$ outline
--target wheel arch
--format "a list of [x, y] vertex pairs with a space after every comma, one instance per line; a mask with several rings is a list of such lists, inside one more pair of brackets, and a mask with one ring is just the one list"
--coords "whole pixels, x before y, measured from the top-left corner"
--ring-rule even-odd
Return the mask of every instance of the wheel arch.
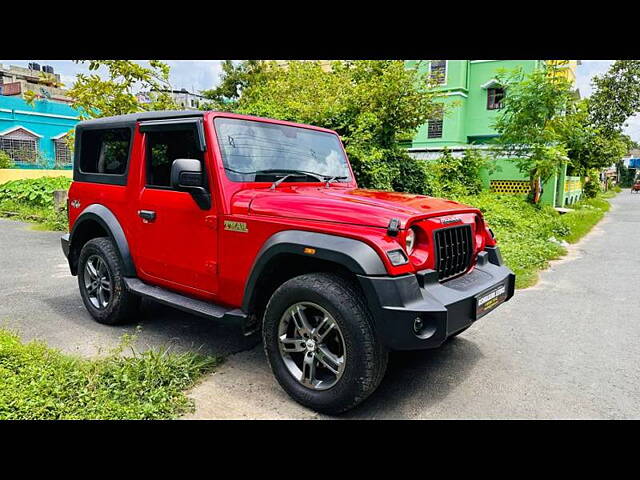
[[136, 276], [135, 268], [126, 237], [123, 229], [113, 212], [104, 206], [99, 204], [93, 204], [86, 208], [79, 216], [74, 223], [69, 240], [69, 263], [72, 275], [77, 275], [78, 261], [82, 247], [91, 239], [99, 237], [109, 237], [114, 244], [118, 252], [122, 262], [123, 272], [125, 276], [132, 277]]
[[277, 287], [289, 279], [305, 273], [322, 271], [335, 273], [352, 280], [358, 286], [356, 275], [386, 275], [387, 271], [377, 252], [371, 247], [362, 241], [341, 236], [297, 230], [287, 230], [272, 235], [264, 244], [257, 255], [246, 283], [242, 307], [244, 312], [261, 314], [269, 299]]

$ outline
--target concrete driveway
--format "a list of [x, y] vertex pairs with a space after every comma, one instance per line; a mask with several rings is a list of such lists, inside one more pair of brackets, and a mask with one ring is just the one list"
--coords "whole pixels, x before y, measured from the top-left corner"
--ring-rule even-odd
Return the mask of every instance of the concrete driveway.
[[[612, 200], [613, 208], [606, 218], [580, 243], [572, 247], [569, 255], [542, 274], [538, 286], [517, 292], [514, 298], [457, 338], [437, 350], [392, 354], [387, 375], [378, 390], [360, 407], [339, 418], [640, 418], [640, 248], [640, 197], [626, 191]], [[22, 332], [25, 338], [38, 337], [59, 348], [88, 355], [116, 343], [119, 336], [135, 327], [105, 327], [92, 321], [81, 303], [75, 278], [70, 276], [59, 246], [59, 234], [32, 231], [24, 224], [0, 219], [0, 322]], [[147, 302], [141, 320], [140, 346], [173, 344], [179, 349], [201, 348], [205, 352], [229, 355], [223, 366], [192, 390], [191, 395], [196, 401], [196, 413], [187, 418], [325, 418], [294, 403], [280, 388], [269, 371], [260, 345], [254, 347], [235, 330]]]

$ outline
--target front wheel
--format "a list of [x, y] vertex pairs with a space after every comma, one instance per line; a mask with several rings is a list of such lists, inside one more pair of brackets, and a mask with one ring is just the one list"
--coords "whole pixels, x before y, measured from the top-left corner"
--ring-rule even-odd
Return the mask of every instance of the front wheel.
[[346, 280], [336, 275], [324, 273], [313, 273], [296, 277], [286, 282], [277, 289], [267, 305], [263, 325], [264, 346], [267, 358], [276, 378], [284, 390], [299, 403], [322, 413], [337, 414], [350, 409], [363, 401], [376, 389], [385, 373], [387, 362], [387, 352], [375, 336], [369, 312], [359, 291]]

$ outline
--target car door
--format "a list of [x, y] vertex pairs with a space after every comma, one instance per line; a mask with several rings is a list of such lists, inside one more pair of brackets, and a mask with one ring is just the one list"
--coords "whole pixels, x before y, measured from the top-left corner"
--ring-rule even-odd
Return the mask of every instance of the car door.
[[144, 180], [137, 207], [138, 213], [138, 234], [137, 263], [143, 275], [155, 283], [188, 293], [215, 294], [217, 290], [217, 250], [218, 246], [216, 229], [217, 217], [215, 203], [208, 209], [200, 208], [190, 193], [174, 190], [170, 182], [171, 166], [176, 159], [195, 159], [201, 162], [205, 180], [205, 188], [210, 191], [212, 178], [206, 164], [206, 147], [200, 119], [189, 120], [182, 119], [172, 122], [165, 121], [143, 122], [139, 125], [144, 138]]

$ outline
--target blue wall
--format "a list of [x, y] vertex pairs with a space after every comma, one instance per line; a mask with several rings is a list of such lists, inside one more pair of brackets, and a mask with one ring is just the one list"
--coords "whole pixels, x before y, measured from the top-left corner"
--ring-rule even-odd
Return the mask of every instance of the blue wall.
[[[21, 126], [42, 136], [38, 143], [38, 149], [48, 163], [48, 168], [53, 168], [55, 163], [55, 154], [53, 137], [71, 130], [78, 122], [78, 112], [67, 104], [49, 101], [37, 100], [32, 107], [21, 98], [17, 97], [0, 95], [0, 132], [17, 126]], [[17, 168], [43, 168], [39, 166], [17, 164]]]

